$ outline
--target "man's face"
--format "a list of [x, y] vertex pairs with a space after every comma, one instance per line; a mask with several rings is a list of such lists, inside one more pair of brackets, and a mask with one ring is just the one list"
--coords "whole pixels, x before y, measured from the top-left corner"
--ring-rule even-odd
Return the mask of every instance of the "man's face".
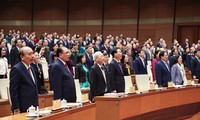
[[200, 51], [199, 51], [196, 53], [198, 58], [200, 58]]
[[162, 60], [166, 62], [168, 59], [168, 54], [166, 53], [165, 52], [163, 57], [161, 57]]
[[117, 49], [117, 52], [114, 54], [116, 59], [119, 60], [121, 60], [122, 56], [122, 53], [120, 49]]
[[27, 48], [24, 52], [24, 55], [21, 57], [22, 61], [28, 65], [29, 65], [33, 62], [34, 58], [33, 50], [31, 48]]
[[63, 48], [63, 52], [59, 54], [62, 54], [60, 56], [60, 60], [61, 58], [64, 62], [69, 61], [69, 60], [71, 56], [71, 51], [69, 49], [65, 48]]
[[22, 47], [22, 41], [21, 40], [17, 40], [16, 46], [18, 47]]
[[105, 55], [104, 58], [104, 63], [106, 63], [107, 64], [109, 60], [109, 56], [107, 55]]
[[92, 48], [90, 47], [88, 47], [87, 52], [88, 54], [92, 54]]
[[96, 59], [96, 62], [101, 65], [104, 63], [104, 58], [103, 54], [99, 54]]

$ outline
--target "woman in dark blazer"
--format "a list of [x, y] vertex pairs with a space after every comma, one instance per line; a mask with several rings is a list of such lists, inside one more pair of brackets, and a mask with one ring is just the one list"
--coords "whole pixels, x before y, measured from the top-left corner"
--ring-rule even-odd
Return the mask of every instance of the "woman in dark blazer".
[[130, 75], [130, 66], [128, 64], [128, 56], [124, 54], [123, 53], [121, 61], [122, 65], [122, 71], [123, 69], [124, 76], [126, 76]]
[[89, 75], [89, 71], [85, 63], [86, 63], [86, 59], [84, 54], [79, 54], [77, 57], [77, 63], [79, 64], [76, 64], [75, 69], [75, 79], [79, 79], [80, 84], [81, 88], [85, 88], [89, 87], [89, 81], [88, 79]]

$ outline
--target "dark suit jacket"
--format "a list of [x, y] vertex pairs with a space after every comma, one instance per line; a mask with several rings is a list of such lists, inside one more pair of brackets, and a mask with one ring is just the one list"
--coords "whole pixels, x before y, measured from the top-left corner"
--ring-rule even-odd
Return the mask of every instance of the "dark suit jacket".
[[52, 64], [50, 74], [50, 80], [52, 84], [51, 86], [52, 86], [54, 93], [54, 97], [55, 101], [57, 99], [64, 99], [68, 101], [69, 102], [76, 102], [76, 92], [74, 79], [71, 73], [67, 70], [66, 66], [62, 63], [62, 61], [58, 59], [59, 60], [57, 60]]
[[111, 48], [104, 45], [102, 45], [101, 50], [101, 51], [106, 50], [109, 55], [111, 51], [110, 49]]
[[32, 105], [36, 107], [37, 105], [38, 107], [38, 98], [37, 85], [37, 80], [35, 76], [34, 70], [32, 68], [33, 77], [34, 75], [35, 81], [36, 83], [34, 83], [31, 76], [26, 68], [22, 62], [18, 62], [11, 70], [10, 75], [10, 93], [12, 105], [12, 110], [19, 109], [20, 109], [20, 112], [26, 112], [28, 108]]
[[144, 58], [145, 68], [144, 66], [141, 59], [138, 57], [135, 59], [134, 66], [135, 70], [135, 74], [147, 74], [147, 63], [145, 59]]
[[19, 51], [17, 47], [15, 46], [13, 46], [10, 52], [10, 58], [11, 68], [17, 63], [20, 61], [19, 58]]
[[194, 55], [190, 53], [189, 52], [186, 56], [186, 65], [189, 70], [191, 70], [191, 66], [190, 62], [193, 57], [194, 59]]
[[[88, 73], [85, 72], [81, 63], [77, 64], [76, 63], [75, 70], [75, 79], [79, 79], [79, 82], [82, 83], [86, 81], [86, 75]], [[88, 77], [89, 75], [90, 74], [87, 75]]]
[[169, 70], [168, 70], [166, 66], [162, 60], [159, 60], [156, 64], [155, 68], [156, 74], [156, 80], [158, 81], [156, 81], [159, 87], [160, 86], [167, 87], [168, 86], [168, 82], [171, 81], [171, 74]]
[[118, 92], [124, 92], [125, 90], [125, 84], [124, 75], [119, 66], [117, 62], [116, 60], [115, 62], [114, 58], [109, 65], [109, 75], [111, 87], [111, 90], [116, 90]]
[[[37, 65], [32, 63], [31, 65], [35, 73], [37, 80], [38, 93], [41, 94], [42, 94], [40, 90], [43, 85], [44, 87], [44, 77], [42, 69], [42, 65], [40, 64], [39, 63], [37, 68]], [[39, 67], [39, 68], [38, 69], [38, 67]]]
[[85, 53], [86, 60], [86, 64], [89, 70], [90, 70], [90, 68], [94, 65], [93, 56], [91, 60], [90, 61], [88, 54]]
[[170, 69], [174, 64], [175, 60], [175, 56], [173, 54], [172, 56], [170, 56], [169, 61]]
[[102, 96], [104, 95], [106, 87], [107, 87], [107, 91], [105, 92], [110, 92], [111, 91], [110, 86], [108, 72], [105, 68], [106, 82], [105, 81], [103, 75], [103, 74], [100, 67], [96, 64], [94, 64], [91, 68], [89, 75], [90, 89], [90, 97], [89, 97], [91, 101], [92, 101], [95, 96]]
[[191, 68], [192, 76], [196, 76], [196, 78], [200, 80], [200, 64], [196, 57], [193, 57], [190, 62]]
[[93, 48], [94, 50], [94, 52], [100, 51], [101, 50], [101, 46], [99, 44], [98, 48], [95, 44]]

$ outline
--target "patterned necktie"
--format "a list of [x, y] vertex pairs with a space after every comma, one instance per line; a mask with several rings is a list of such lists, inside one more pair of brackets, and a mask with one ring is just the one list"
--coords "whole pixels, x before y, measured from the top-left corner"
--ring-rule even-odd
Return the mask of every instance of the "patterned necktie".
[[34, 83], [35, 83], [35, 80], [30, 66], [28, 69], [28, 71], [29, 73]]
[[118, 62], [118, 66], [119, 66], [122, 73], [123, 73], [122, 66], [120, 62]]

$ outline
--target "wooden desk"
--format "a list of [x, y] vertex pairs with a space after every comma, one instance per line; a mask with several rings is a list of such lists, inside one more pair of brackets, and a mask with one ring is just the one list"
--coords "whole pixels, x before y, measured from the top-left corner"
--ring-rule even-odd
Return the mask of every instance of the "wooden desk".
[[47, 107], [52, 106], [53, 96], [53, 94], [40, 94], [38, 95], [39, 99], [38, 100], [39, 108], [43, 108]]
[[0, 117], [11, 115], [11, 109], [9, 101], [6, 99], [0, 99]]
[[[39, 107], [42, 108], [52, 106], [53, 94], [42, 94], [38, 95], [39, 99], [38, 98]], [[0, 117], [2, 117], [6, 116], [11, 115], [12, 111], [11, 113], [11, 107], [8, 99], [0, 99]]]
[[[89, 104], [85, 105], [81, 107], [68, 110], [64, 111], [62, 110], [58, 112], [53, 112], [51, 115], [39, 118], [36, 119], [41, 120], [95, 120], [96, 115], [95, 113], [96, 109], [96, 105], [94, 104]], [[26, 117], [26, 113], [21, 113], [23, 114], [14, 115], [1, 118], [0, 119], [1, 120], [25, 120], [29, 117]], [[50, 106], [49, 109], [51, 108]]]
[[47, 116], [40, 119], [38, 120], [95, 120], [96, 116], [96, 105], [94, 104], [88, 104], [84, 106], [79, 108], [72, 109], [67, 111], [63, 111], [58, 113], [56, 113], [52, 115]]
[[200, 111], [200, 87], [195, 87], [191, 86], [189, 87], [176, 89], [174, 88], [169, 89], [160, 91], [150, 91], [149, 93], [139, 94], [140, 95], [134, 94], [119, 98], [120, 97], [103, 97], [105, 96], [97, 97], [95, 98], [96, 106], [96, 120], [108, 120], [135, 119], [147, 119], [151, 118], [151, 120], [156, 119], [168, 119], [166, 120], [177, 119], [186, 116], [190, 116]]

